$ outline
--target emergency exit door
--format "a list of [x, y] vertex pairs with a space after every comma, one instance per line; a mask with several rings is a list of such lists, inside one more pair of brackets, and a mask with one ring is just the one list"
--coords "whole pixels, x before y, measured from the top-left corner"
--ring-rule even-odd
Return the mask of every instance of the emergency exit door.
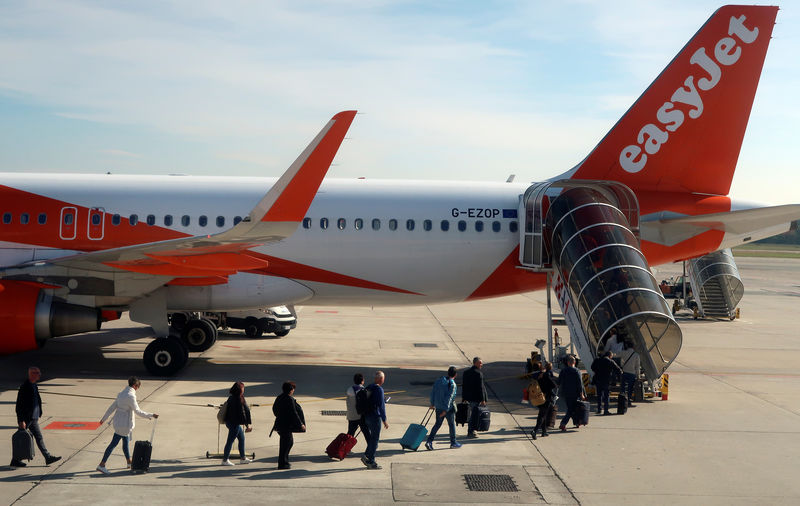
[[76, 233], [77, 207], [64, 207], [61, 211], [59, 232], [61, 240], [74, 240], [76, 237]]

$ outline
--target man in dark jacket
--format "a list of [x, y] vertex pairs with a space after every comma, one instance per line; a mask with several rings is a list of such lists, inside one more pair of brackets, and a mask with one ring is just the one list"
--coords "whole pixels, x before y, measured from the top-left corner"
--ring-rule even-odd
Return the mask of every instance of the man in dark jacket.
[[272, 409], [276, 418], [273, 429], [279, 433], [280, 441], [278, 463], [278, 469], [290, 469], [291, 466], [288, 460], [288, 456], [293, 444], [293, 432], [306, 432], [304, 415], [302, 409], [296, 401], [293, 396], [296, 387], [295, 383], [291, 381], [283, 382], [282, 389], [282, 393], [275, 399]]
[[[28, 429], [32, 434], [42, 455], [44, 456], [46, 464], [48, 465], [61, 459], [61, 456], [54, 456], [50, 454], [45, 445], [39, 422], [39, 418], [43, 415], [41, 398], [36, 384], [41, 377], [41, 373], [38, 367], [33, 366], [29, 367], [26, 381], [21, 385], [17, 395], [16, 406], [16, 412], [19, 429]], [[24, 467], [26, 464], [18, 460], [11, 460], [11, 467]]]
[[365, 414], [365, 419], [369, 432], [367, 439], [367, 447], [364, 456], [362, 456], [362, 462], [368, 469], [382, 469], [375, 460], [375, 456], [380, 438], [381, 428], [381, 423], [387, 430], [389, 426], [387, 420], [384, 391], [382, 387], [385, 381], [385, 374], [381, 371], [376, 371], [374, 378], [374, 383], [367, 387], [370, 403], [370, 408]]
[[621, 376], [623, 372], [618, 365], [612, 360], [613, 354], [611, 351], [607, 351], [601, 356], [594, 360], [591, 367], [594, 373], [594, 383], [597, 390], [598, 399], [597, 414], [601, 414], [601, 404], [602, 406], [604, 415], [610, 415], [609, 406], [610, 384], [614, 373]]
[[483, 374], [481, 370], [483, 363], [480, 357], [474, 357], [472, 367], [463, 373], [462, 401], [469, 402], [470, 408], [472, 415], [468, 422], [468, 438], [476, 438], [478, 437], [475, 431], [477, 427], [477, 412], [476, 405], [485, 406], [488, 398], [484, 382]]
[[579, 426], [577, 406], [578, 400], [585, 400], [585, 394], [582, 379], [580, 372], [575, 366], [576, 362], [574, 356], [568, 356], [566, 360], [566, 366], [560, 371], [559, 378], [559, 390], [561, 395], [564, 399], [567, 407], [565, 415], [561, 422], [560, 427], [560, 431], [566, 431], [566, 426], [570, 418], [574, 419], [575, 427]]

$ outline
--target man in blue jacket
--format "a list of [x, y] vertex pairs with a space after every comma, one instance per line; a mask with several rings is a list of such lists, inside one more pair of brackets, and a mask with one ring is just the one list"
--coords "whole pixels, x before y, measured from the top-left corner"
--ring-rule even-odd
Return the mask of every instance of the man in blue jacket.
[[436, 416], [436, 421], [428, 437], [425, 447], [429, 450], [433, 450], [433, 441], [444, 420], [446, 419], [449, 427], [450, 448], [460, 448], [462, 445], [456, 441], [455, 424], [455, 407], [454, 402], [456, 395], [456, 388], [455, 379], [457, 372], [456, 367], [450, 366], [446, 375], [439, 378], [434, 384], [432, 389], [430, 398], [431, 408], [435, 410]]
[[375, 460], [375, 456], [380, 438], [381, 424], [388, 430], [389, 425], [387, 421], [384, 391], [382, 387], [385, 381], [385, 375], [381, 370], [375, 373], [374, 383], [367, 387], [370, 403], [370, 408], [364, 415], [365, 421], [368, 428], [368, 432], [365, 436], [367, 439], [367, 447], [364, 455], [361, 460], [364, 465], [370, 469], [382, 469]]

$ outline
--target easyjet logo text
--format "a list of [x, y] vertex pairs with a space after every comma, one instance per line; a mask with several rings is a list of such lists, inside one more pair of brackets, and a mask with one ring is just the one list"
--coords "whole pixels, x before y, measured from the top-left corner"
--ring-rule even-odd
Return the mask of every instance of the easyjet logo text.
[[629, 173], [636, 173], [645, 168], [649, 155], [655, 155], [669, 138], [669, 132], [676, 132], [685, 121], [687, 113], [690, 119], [698, 119], [703, 113], [703, 104], [701, 93], [713, 89], [722, 79], [722, 68], [734, 65], [740, 58], [743, 49], [738, 43], [750, 44], [756, 40], [759, 32], [758, 28], [748, 29], [745, 25], [746, 16], [730, 17], [728, 32], [730, 36], [721, 38], [715, 45], [712, 59], [703, 46], [694, 52], [690, 59], [690, 63], [698, 66], [705, 73], [698, 78], [694, 75], [689, 75], [670, 97], [669, 101], [665, 101], [655, 114], [659, 124], [649, 123], [641, 128], [637, 136], [637, 143], [626, 146], [620, 153], [619, 162], [622, 168]]

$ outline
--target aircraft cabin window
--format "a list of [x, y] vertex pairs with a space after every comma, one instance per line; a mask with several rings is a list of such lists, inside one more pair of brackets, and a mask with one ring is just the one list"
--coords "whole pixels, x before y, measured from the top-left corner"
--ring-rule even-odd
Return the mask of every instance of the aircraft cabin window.
[[118, 214], [114, 214], [112, 217], [112, 225], [116, 226], [120, 225], [121, 221], [121, 216]]
[[518, 230], [518, 223], [515, 221], [513, 221], [509, 223], [509, 231], [513, 233], [516, 233]]
[[207, 226], [208, 220], [206, 216], [205, 215], [201, 215], [198, 220], [198, 223], [200, 227], [204, 227]]
[[388, 223], [388, 225], [389, 229], [393, 231], [397, 229], [397, 220], [395, 219], [390, 219]]
[[101, 224], [101, 215], [99, 214], [93, 214], [91, 217], [91, 224], [97, 226]]
[[381, 224], [380, 219], [376, 219], [378, 218], [372, 220], [372, 229], [378, 231], [376, 230], [380, 230]]
[[225, 226], [225, 218], [222, 216], [218, 216], [216, 219], [216, 223], [217, 227], [221, 228]]
[[449, 229], [449, 221], [447, 220], [442, 220], [440, 224], [441, 230], [444, 231], [448, 231]]
[[172, 215], [165, 215], [164, 218], [164, 225], [168, 227], [173, 225], [173, 219]]
[[182, 215], [181, 222], [182, 226], [187, 227], [190, 225], [190, 218], [188, 215], [184, 215], [183, 217]]
[[[156, 219], [156, 217], [152, 214], [147, 216], [146, 221], [149, 226], [151, 226], [155, 225]], [[99, 215], [95, 215], [93, 216], [93, 220], [95, 216], [99, 219]]]
[[411, 231], [414, 230], [415, 226], [415, 221], [412, 219], [408, 219], [406, 223], [406, 226], [407, 230]]
[[475, 230], [478, 232], [482, 232], [484, 228], [484, 222], [479, 220], [475, 222]]
[[339, 230], [344, 230], [346, 226], [346, 219], [342, 218], [339, 218], [337, 221], [337, 226]]
[[20, 223], [24, 225], [28, 224], [30, 220], [30, 217], [28, 213], [22, 213], [20, 216]]
[[501, 228], [501, 225], [499, 221], [494, 221], [492, 224], [492, 230], [495, 232], [500, 232]]
[[426, 231], [431, 231], [432, 227], [432, 221], [430, 220], [424, 220], [423, 223], [423, 229]]
[[354, 220], [354, 228], [357, 230], [361, 230], [363, 227], [363, 219], [359, 218], [358, 218]]
[[134, 226], [138, 224], [138, 215], [136, 214], [131, 214], [129, 218], [129, 222], [131, 226]]
[[458, 230], [462, 232], [463, 232], [466, 230], [467, 226], [465, 221], [463, 220], [459, 220], [458, 223]]
[[302, 225], [303, 223], [303, 228], [308, 229], [310, 229], [312, 221], [312, 219], [307, 217], [303, 219]]
[[320, 228], [324, 230], [328, 228], [328, 218], [321, 218], [320, 221]]
[[10, 224], [12, 221], [12, 217], [11, 213], [4, 213], [3, 216], [3, 223], [6, 224]]
[[242, 221], [242, 218], [239, 216], [235, 216], [233, 220], [233, 222], [234, 226], [238, 224], [238, 223]]
[[38, 216], [38, 220], [37, 220], [40, 225], [42, 225], [46, 224], [47, 220], [47, 214], [45, 213], [40, 213]]
[[[74, 220], [74, 215], [70, 213], [66, 213], [65, 215], [64, 213], [64, 224], [67, 225], [72, 225]], [[10, 218], [9, 220], [8, 224], [9, 222], [10, 224]]]

